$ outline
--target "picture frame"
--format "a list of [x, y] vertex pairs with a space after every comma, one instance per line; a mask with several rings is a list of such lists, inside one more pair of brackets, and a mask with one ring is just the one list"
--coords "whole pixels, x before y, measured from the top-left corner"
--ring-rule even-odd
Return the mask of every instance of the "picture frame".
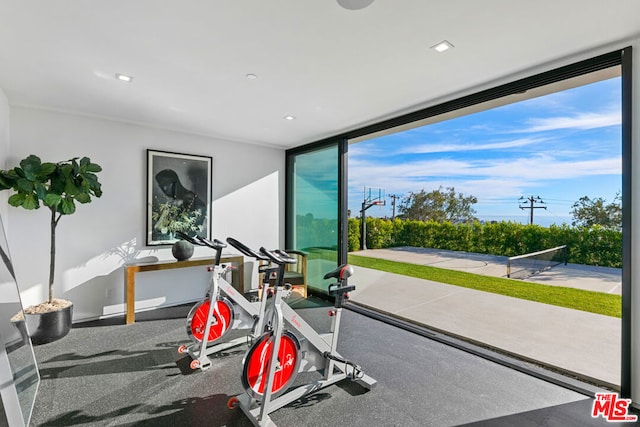
[[176, 235], [177, 230], [192, 236], [197, 235], [211, 240], [211, 227], [213, 158], [209, 156], [187, 154], [147, 149], [147, 203], [146, 242], [147, 246], [170, 245], [181, 239]]

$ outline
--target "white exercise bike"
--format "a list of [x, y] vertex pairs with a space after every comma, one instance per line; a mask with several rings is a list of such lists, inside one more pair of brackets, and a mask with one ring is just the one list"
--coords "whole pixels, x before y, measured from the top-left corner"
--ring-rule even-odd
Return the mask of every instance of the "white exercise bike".
[[[347, 278], [353, 274], [353, 268], [347, 263], [324, 275], [325, 279], [335, 278], [337, 282], [329, 286], [329, 294], [335, 297], [334, 308], [328, 312], [332, 319], [330, 333], [320, 334], [282, 300], [282, 293], [286, 286], [283, 282], [285, 265], [297, 262], [283, 251], [271, 251], [261, 248], [257, 256], [266, 257], [279, 268], [272, 303], [273, 309], [270, 313], [270, 329], [254, 342], [244, 358], [241, 380], [246, 392], [227, 401], [230, 408], [240, 407], [247, 417], [257, 426], [276, 426], [268, 414], [306, 395], [345, 379], [353, 380], [369, 390], [376, 386], [376, 380], [364, 374], [360, 366], [342, 357], [337, 351], [338, 336], [342, 311], [342, 306], [347, 293], [355, 289], [355, 286], [346, 284]], [[319, 372], [323, 377], [289, 390], [299, 372], [314, 372]]]
[[[225, 277], [231, 266], [220, 263], [222, 251], [227, 245], [223, 242], [216, 239], [212, 241], [198, 236], [192, 237], [181, 233], [179, 237], [196, 245], [207, 246], [216, 252], [214, 265], [207, 268], [212, 274], [209, 289], [204, 299], [193, 306], [187, 317], [186, 326], [187, 334], [192, 341], [192, 345], [182, 345], [177, 349], [180, 354], [186, 353], [193, 359], [190, 364], [191, 369], [208, 369], [211, 365], [211, 361], [208, 356], [241, 345], [250, 345], [254, 339], [262, 335], [264, 327], [265, 312], [267, 308], [266, 299], [268, 292], [268, 278], [277, 268], [269, 265], [260, 267], [260, 272], [264, 273], [265, 281], [261, 298], [256, 301], [250, 301], [227, 281]], [[233, 329], [242, 329], [248, 331], [245, 335], [231, 339], [224, 339], [228, 332]], [[228, 237], [227, 241], [242, 252], [246, 252], [246, 246], [234, 239]], [[268, 257], [264, 256], [260, 260], [269, 261]], [[252, 258], [256, 255], [251, 253]]]

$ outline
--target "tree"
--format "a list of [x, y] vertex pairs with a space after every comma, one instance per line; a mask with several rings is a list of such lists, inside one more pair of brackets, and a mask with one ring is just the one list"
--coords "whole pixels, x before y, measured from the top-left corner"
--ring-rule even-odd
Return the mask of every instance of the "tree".
[[9, 170], [0, 170], [0, 190], [11, 190], [15, 191], [8, 199], [8, 203], [12, 206], [32, 210], [39, 209], [42, 203], [50, 212], [50, 246], [49, 291], [48, 303], [53, 303], [53, 285], [55, 274], [56, 236], [56, 228], [62, 216], [70, 215], [76, 213], [76, 202], [82, 204], [91, 203], [92, 197], [101, 197], [102, 193], [101, 185], [96, 174], [102, 170], [101, 166], [92, 162], [88, 157], [83, 157], [79, 162], [77, 158], [55, 163], [47, 162], [42, 163], [40, 158], [35, 155], [31, 155], [21, 161], [19, 165]]
[[582, 197], [572, 205], [572, 209], [571, 213], [573, 218], [572, 226], [589, 227], [597, 225], [618, 230], [622, 230], [622, 218], [621, 195], [617, 193], [612, 203], [607, 204], [605, 199], [599, 197], [592, 200], [587, 196]]
[[428, 193], [424, 189], [417, 193], [412, 192], [406, 197], [402, 201], [398, 208], [401, 218], [424, 221], [434, 221], [442, 223], [447, 221], [453, 223], [472, 221], [476, 219], [473, 215], [477, 212], [471, 206], [477, 202], [476, 196], [465, 196], [461, 193], [456, 194], [454, 187], [447, 187], [444, 191], [441, 185], [438, 190], [434, 190]]

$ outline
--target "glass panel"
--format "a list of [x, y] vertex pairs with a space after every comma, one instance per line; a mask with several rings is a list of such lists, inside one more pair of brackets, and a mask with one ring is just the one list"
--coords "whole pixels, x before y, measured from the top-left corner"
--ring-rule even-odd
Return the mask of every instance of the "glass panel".
[[290, 207], [291, 211], [288, 234], [289, 249], [301, 250], [307, 253], [307, 286], [325, 292], [330, 281], [323, 279], [324, 274], [337, 266], [339, 238], [338, 227], [339, 212], [338, 205], [339, 196], [338, 191], [338, 144], [329, 147], [290, 156], [289, 163]]
[[0, 409], [0, 426], [4, 421], [11, 425], [28, 425], [40, 380], [34, 354], [24, 321], [19, 319], [22, 314], [22, 305], [10, 257], [1, 217], [0, 218], [0, 346], [0, 389], [2, 396], [2, 405]]
[[[354, 213], [362, 204], [362, 183], [384, 184], [388, 193], [399, 195], [397, 213], [392, 205], [367, 213], [367, 251], [350, 255], [350, 263], [366, 268], [357, 271], [359, 289], [381, 285], [380, 274], [374, 270], [417, 277], [419, 267], [390, 267], [376, 258], [440, 268], [440, 273], [422, 271], [432, 282], [402, 291], [406, 279], [385, 277], [386, 286], [395, 279], [396, 294], [408, 296], [405, 302], [356, 291], [351, 301], [482, 344], [598, 381], [600, 385], [620, 385], [620, 315], [622, 270], [623, 242], [620, 192], [624, 175], [621, 109], [621, 68], [616, 66], [520, 94], [524, 99], [475, 105], [474, 111], [458, 110], [431, 119], [429, 124], [364, 140], [350, 146], [349, 162], [350, 192], [349, 206]], [[536, 343], [519, 343], [513, 332], [529, 327], [532, 313], [519, 317], [517, 307], [528, 306], [527, 300], [561, 307], [544, 309], [547, 324], [564, 326], [551, 330], [539, 329], [535, 331]], [[499, 304], [475, 307], [474, 313], [492, 312], [492, 316], [469, 318], [467, 306], [454, 307], [445, 295], [460, 295], [465, 287], [521, 299], [499, 297]], [[557, 341], [579, 334], [582, 344], [558, 346]], [[479, 285], [481, 276], [504, 287], [504, 291]], [[493, 328], [493, 321], [500, 316], [512, 326], [508, 329]], [[352, 231], [361, 225], [360, 218], [350, 218]], [[357, 251], [360, 240], [350, 241], [350, 251]], [[382, 180], [371, 183], [372, 171]], [[458, 275], [458, 270], [470, 275], [465, 279]], [[430, 310], [417, 309], [428, 302]], [[502, 282], [505, 277], [521, 281]], [[546, 253], [557, 246], [565, 249]], [[366, 202], [374, 198], [366, 191]], [[631, 197], [627, 188], [623, 198]], [[410, 293], [420, 286], [420, 293]]]

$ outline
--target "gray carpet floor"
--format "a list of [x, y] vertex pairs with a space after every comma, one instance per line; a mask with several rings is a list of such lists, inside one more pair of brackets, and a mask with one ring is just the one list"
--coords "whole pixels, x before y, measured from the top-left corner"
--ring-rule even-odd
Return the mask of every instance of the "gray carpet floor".
[[[345, 357], [359, 364], [378, 384], [373, 390], [367, 391], [355, 383], [347, 381], [322, 389], [271, 414], [272, 419], [279, 427], [343, 426], [355, 427], [392, 426], [586, 426], [609, 425], [603, 418], [590, 418], [592, 399], [588, 396], [531, 376], [442, 343], [415, 334], [345, 309], [342, 323], [339, 350]], [[185, 317], [190, 307], [184, 306], [136, 314], [136, 324], [125, 326], [122, 318], [76, 324], [68, 335], [60, 341], [35, 347], [41, 379], [31, 426], [252, 426], [240, 409], [227, 409], [228, 399], [243, 392], [240, 380], [243, 357], [248, 347], [243, 346], [213, 357], [212, 367], [206, 371], [192, 370], [188, 367], [191, 357], [177, 353], [178, 345], [190, 343], [185, 330]], [[299, 302], [297, 311], [318, 330], [329, 331], [326, 303], [319, 299], [310, 298]]]

